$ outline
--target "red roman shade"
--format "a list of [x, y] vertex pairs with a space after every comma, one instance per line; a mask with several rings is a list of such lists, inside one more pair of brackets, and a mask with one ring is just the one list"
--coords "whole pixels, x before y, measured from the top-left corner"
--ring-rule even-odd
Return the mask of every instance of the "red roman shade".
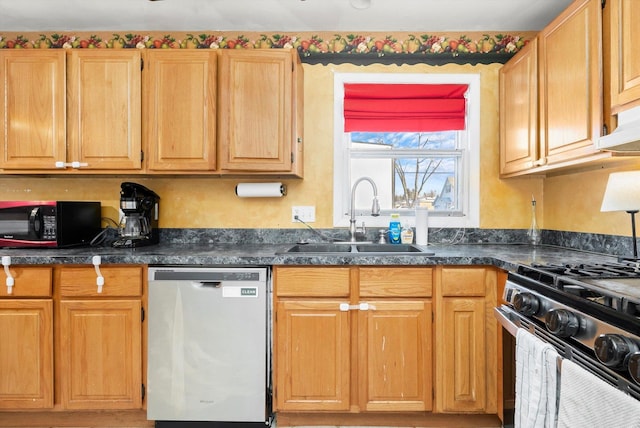
[[344, 110], [345, 132], [359, 131], [382, 132], [416, 132], [454, 130], [463, 130], [465, 126], [465, 117], [466, 101], [464, 95], [468, 88], [468, 84], [344, 84]]

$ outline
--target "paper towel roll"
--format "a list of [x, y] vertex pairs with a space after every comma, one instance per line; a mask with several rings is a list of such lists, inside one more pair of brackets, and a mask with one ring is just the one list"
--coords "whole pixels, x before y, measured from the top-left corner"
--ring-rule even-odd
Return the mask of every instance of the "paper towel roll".
[[416, 207], [415, 215], [416, 227], [416, 245], [428, 245], [428, 207]]
[[239, 183], [236, 187], [236, 195], [239, 197], [281, 197], [286, 195], [286, 186], [279, 182], [273, 183]]

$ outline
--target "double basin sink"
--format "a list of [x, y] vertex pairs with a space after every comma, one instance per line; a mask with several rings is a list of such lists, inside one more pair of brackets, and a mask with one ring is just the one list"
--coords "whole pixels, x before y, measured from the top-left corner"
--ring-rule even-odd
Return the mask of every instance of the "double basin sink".
[[343, 243], [320, 243], [298, 244], [278, 254], [301, 255], [322, 255], [355, 256], [370, 256], [401, 255], [431, 256], [435, 253], [427, 251], [419, 246], [411, 244], [389, 244], [367, 243], [357, 243], [345, 242]]

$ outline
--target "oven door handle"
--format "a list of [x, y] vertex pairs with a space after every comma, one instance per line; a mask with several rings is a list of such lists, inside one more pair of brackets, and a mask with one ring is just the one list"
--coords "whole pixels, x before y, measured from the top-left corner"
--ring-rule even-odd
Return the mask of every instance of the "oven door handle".
[[501, 307], [494, 307], [494, 315], [503, 328], [509, 332], [512, 336], [516, 337], [518, 329], [520, 328], [513, 320], [515, 317], [517, 320], [517, 315], [513, 310], [503, 304]]

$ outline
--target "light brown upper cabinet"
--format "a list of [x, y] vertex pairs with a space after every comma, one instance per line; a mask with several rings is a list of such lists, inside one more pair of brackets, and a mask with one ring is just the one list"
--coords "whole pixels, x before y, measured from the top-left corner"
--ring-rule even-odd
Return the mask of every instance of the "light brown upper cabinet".
[[61, 50], [39, 50], [29, 51], [0, 49], [0, 92], [4, 95], [0, 101], [0, 134], [2, 139], [0, 147], [0, 168], [13, 170], [24, 169], [54, 169], [56, 161], [66, 161], [66, 69], [65, 52]]
[[500, 100], [500, 174], [506, 174], [524, 171], [533, 167], [539, 156], [538, 131], [538, 88], [537, 65], [537, 39], [534, 38], [513, 58], [499, 70]]
[[0, 50], [0, 92], [8, 94], [0, 103], [0, 129], [2, 136], [0, 151], [0, 169], [10, 173], [85, 174], [180, 174], [283, 175], [302, 177], [302, 110], [303, 72], [297, 52], [293, 49], [253, 50], [203, 50], [73, 49], [67, 50], [50, 49], [46, 50]]
[[[576, 0], [537, 35], [537, 49], [533, 46], [511, 59], [501, 72], [501, 134], [501, 175], [505, 177], [526, 174], [543, 174], [550, 171], [572, 167], [613, 157], [612, 153], [599, 151], [594, 144], [602, 135], [603, 117], [602, 5], [600, 0]], [[537, 101], [534, 97], [537, 83]]]
[[69, 52], [67, 64], [68, 68], [67, 149], [67, 162], [80, 162], [79, 170], [140, 170], [142, 166], [141, 157], [141, 55], [138, 49], [116, 50], [76, 49]]
[[602, 13], [601, 0], [580, 0], [575, 2], [540, 33], [539, 40], [540, 92], [540, 138], [541, 154], [548, 165], [598, 153], [593, 143], [601, 136], [602, 122]]
[[217, 53], [212, 50], [192, 50], [184, 51], [162, 50], [148, 50], [145, 54], [145, 64], [144, 77], [146, 98], [145, 103], [146, 109], [144, 125], [146, 138], [148, 142], [148, 169], [153, 172], [158, 171], [170, 172], [175, 171], [216, 171], [216, 117]]
[[640, 44], [640, 3], [636, 0], [608, 0], [607, 4], [610, 9], [609, 14], [610, 36], [610, 57], [611, 109], [613, 114], [640, 105], [640, 56], [637, 52]]
[[299, 58], [294, 50], [220, 50], [218, 133], [220, 170], [224, 173], [256, 172], [282, 174], [302, 175], [302, 69]]
[[137, 170], [141, 169], [140, 93], [140, 53], [136, 50], [87, 50], [1, 51], [0, 89], [7, 95], [0, 104], [2, 140], [0, 168], [17, 172], [75, 172], [89, 170]]

